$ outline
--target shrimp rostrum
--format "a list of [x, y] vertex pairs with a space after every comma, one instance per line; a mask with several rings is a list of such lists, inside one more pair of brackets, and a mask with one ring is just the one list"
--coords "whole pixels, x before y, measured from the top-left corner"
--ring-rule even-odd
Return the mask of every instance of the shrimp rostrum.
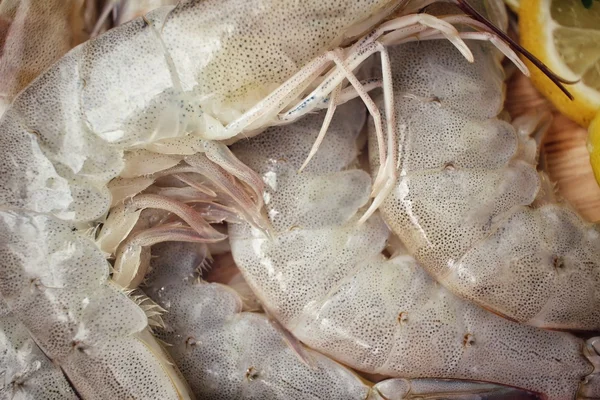
[[[397, 180], [381, 208], [382, 216], [427, 271], [452, 292], [512, 320], [550, 329], [600, 330], [600, 233], [598, 226], [587, 223], [567, 206], [544, 201], [540, 177], [536, 171], [536, 153], [525, 150], [528, 145], [520, 133], [535, 121], [515, 121], [516, 127], [500, 117], [504, 99], [503, 74], [497, 55], [481, 42], [469, 44], [477, 59], [474, 64], [465, 63], [442, 42], [402, 45], [391, 52], [396, 110], [390, 118], [395, 119], [399, 144]], [[380, 161], [375, 150], [371, 151], [372, 168], [378, 168]], [[372, 128], [372, 150], [377, 148], [374, 128]]]

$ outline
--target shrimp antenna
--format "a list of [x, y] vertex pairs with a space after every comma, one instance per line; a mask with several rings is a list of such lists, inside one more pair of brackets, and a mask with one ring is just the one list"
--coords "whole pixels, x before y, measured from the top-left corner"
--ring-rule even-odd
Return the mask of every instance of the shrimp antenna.
[[567, 80], [559, 76], [549, 69], [547, 66], [531, 53], [511, 38], [504, 32], [493, 24], [475, 9], [465, 0], [454, 0], [459, 8], [474, 19], [484, 24], [516, 51], [520, 53], [530, 61], [548, 77], [570, 100], [574, 99], [571, 93], [565, 88], [563, 84], [573, 84], [578, 82], [578, 80], [572, 81]]

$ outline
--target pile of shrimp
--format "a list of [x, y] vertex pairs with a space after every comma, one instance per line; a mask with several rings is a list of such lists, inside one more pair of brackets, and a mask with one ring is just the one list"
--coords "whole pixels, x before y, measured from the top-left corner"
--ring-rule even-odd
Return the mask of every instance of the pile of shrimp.
[[[360, 399], [459, 398], [463, 399], [600, 398], [600, 338], [592, 336], [600, 329], [600, 230], [555, 200], [545, 174], [538, 172], [536, 140], [548, 121], [542, 114], [509, 121], [504, 113], [503, 54], [527, 73], [503, 31], [508, 23], [503, 4], [496, 0], [436, 2], [429, 0], [306, 1], [230, 0], [61, 2], [4, 0], [0, 2], [1, 96], [6, 108], [0, 120], [0, 362], [0, 399]], [[227, 258], [235, 262], [235, 277], [211, 283], [206, 270], [224, 268]], [[587, 331], [585, 340], [567, 331]]]

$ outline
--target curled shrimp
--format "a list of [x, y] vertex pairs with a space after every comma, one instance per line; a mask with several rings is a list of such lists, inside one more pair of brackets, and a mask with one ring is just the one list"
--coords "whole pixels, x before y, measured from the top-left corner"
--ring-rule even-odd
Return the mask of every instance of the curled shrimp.
[[87, 222], [102, 218], [111, 206], [111, 195], [105, 185], [127, 167], [127, 153], [137, 150], [180, 156], [203, 151], [211, 160], [251, 188], [256, 210], [260, 209], [262, 182], [233, 158], [219, 141], [234, 140], [256, 134], [268, 126], [292, 121], [314, 109], [337, 103], [329, 100], [346, 78], [352, 85], [350, 96], [361, 96], [377, 120], [379, 142], [384, 143], [384, 133], [379, 112], [351, 71], [370, 54], [384, 50], [379, 38], [387, 44], [407, 40], [416, 32], [441, 32], [471, 61], [472, 56], [455, 28], [449, 22], [427, 15], [404, 15], [389, 21], [347, 49], [338, 47], [369, 29], [404, 3], [398, 0], [373, 0], [342, 5], [319, 2], [298, 6], [295, 2], [223, 1], [212, 0], [181, 3], [175, 7], [162, 7], [76, 47], [23, 91], [15, 100], [0, 124], [2, 145], [14, 160], [2, 167], [3, 178], [0, 193], [3, 203], [40, 212], [50, 212], [64, 219]]
[[596, 358], [583, 353], [585, 342], [568, 333], [547, 331], [506, 320], [452, 294], [423, 271], [413, 258], [394, 248], [393, 258], [387, 259], [382, 255], [390, 232], [377, 213], [361, 225], [357, 224], [359, 210], [366, 206], [369, 198], [370, 181], [365, 172], [356, 168], [356, 138], [365, 116], [353, 105], [334, 117], [323, 145], [327, 152], [319, 153], [303, 173], [298, 173], [303, 153], [319, 130], [322, 116], [313, 115], [286, 127], [274, 128], [251, 140], [234, 145], [232, 149], [241, 160], [261, 174], [267, 185], [265, 205], [274, 228], [273, 241], [262, 237], [259, 231], [246, 224], [229, 224], [229, 231], [232, 253], [237, 265], [263, 306], [302, 342], [344, 364], [369, 373], [406, 378], [441, 378], [478, 380], [520, 387], [554, 399], [574, 398], [578, 391], [597, 390], [596, 383], [580, 385], [582, 378], [596, 379]]
[[[444, 43], [429, 43], [405, 45], [390, 51], [396, 100], [395, 117], [398, 129], [398, 177], [381, 208], [383, 218], [427, 271], [439, 282], [454, 293], [500, 315], [519, 322], [551, 329], [600, 330], [600, 233], [598, 226], [587, 223], [566, 205], [546, 200], [541, 178], [536, 171], [536, 152], [526, 151], [527, 141], [519, 132], [535, 126], [536, 120], [522, 119], [514, 126], [498, 116], [504, 104], [503, 75], [497, 55], [484, 44], [469, 44], [477, 59], [474, 64], [463, 63]], [[380, 164], [376, 151], [371, 151], [373, 168]], [[377, 149], [376, 139], [372, 128], [371, 150]]]
[[[471, 61], [472, 55], [451, 22], [427, 15], [406, 15], [386, 22], [382, 28], [361, 36], [405, 2], [394, 0], [373, 0], [344, 4], [316, 1], [300, 5], [295, 1], [195, 1], [157, 9], [73, 49], [18, 94], [0, 121], [0, 193], [1, 253], [0, 291], [12, 314], [18, 317], [44, 352], [61, 366], [79, 393], [88, 398], [182, 398], [191, 397], [172, 364], [148, 331], [157, 311], [132, 301], [120, 287], [133, 288], [142, 281], [151, 259], [147, 249], [156, 243], [173, 240], [207, 243], [225, 240], [226, 235], [209, 223], [242, 219], [265, 233], [270, 229], [261, 210], [264, 182], [232, 154], [223, 142], [259, 133], [267, 126], [290, 122], [313, 109], [326, 107], [332, 110], [339, 100], [360, 96], [377, 120], [378, 141], [385, 141], [380, 115], [363, 86], [350, 72], [370, 54], [384, 51], [384, 44], [407, 41], [416, 32], [431, 34], [440, 32]], [[161, 225], [146, 224], [146, 218], [159, 217]], [[353, 90], [348, 94], [343, 80], [350, 81]], [[115, 268], [112, 281], [108, 279], [111, 267]], [[85, 236], [91, 232], [96, 243]], [[112, 266], [104, 258], [114, 258]]]
[[[229, 204], [217, 203], [218, 207], [234, 205], [242, 217], [268, 234], [269, 226], [261, 212], [263, 183], [251, 169], [239, 162], [221, 141], [259, 132], [266, 126], [290, 121], [328, 102], [326, 97], [347, 79], [352, 85], [354, 96], [359, 96], [368, 104], [374, 104], [351, 72], [368, 55], [382, 50], [382, 44], [376, 41], [392, 32], [396, 35], [385, 43], [402, 42], [416, 32], [441, 32], [470, 60], [470, 53], [454, 27], [446, 21], [427, 15], [407, 15], [391, 20], [346, 50], [324, 51], [339, 46], [345, 38], [359, 35], [400, 5], [397, 1], [380, 0], [356, 4], [339, 12], [320, 2], [299, 9], [293, 4], [239, 3], [232, 1], [191, 1], [174, 7], [163, 7], [73, 49], [20, 94], [0, 123], [0, 141], [9, 156], [1, 168], [0, 195], [6, 205], [55, 215], [63, 219], [77, 221], [82, 229], [99, 220], [102, 224], [102, 238], [109, 232], [113, 243], [126, 237], [141, 209], [155, 208], [173, 211], [201, 238], [212, 241], [226, 238], [216, 232], [188, 205], [161, 195], [142, 193], [156, 180], [169, 175], [198, 190], [198, 179], [208, 179], [214, 185], [210, 193], [227, 193]], [[143, 249], [174, 234], [173, 230], [161, 229], [124, 245], [119, 249], [102, 249], [116, 259], [117, 274], [127, 262], [137, 263], [139, 272], [117, 281], [125, 287], [135, 287], [148, 263]], [[317, 85], [299, 105], [287, 110], [284, 117], [279, 113], [303, 95], [312, 82]], [[281, 35], [270, 35], [282, 28], [281, 19], [294, 23]], [[325, 20], [315, 29], [310, 21], [324, 16]], [[122, 209], [113, 209], [109, 218], [104, 218], [111, 206]], [[177, 228], [178, 237], [190, 233]], [[320, 83], [314, 82], [321, 74], [326, 74]], [[384, 136], [378, 123], [379, 141]], [[378, 110], [370, 106], [371, 113], [378, 115]], [[336, 64], [333, 70], [327, 71], [331, 63]]]
[[[263, 122], [250, 126], [262, 111], [268, 120], [303, 92], [308, 84], [326, 69], [330, 60], [320, 54], [341, 44], [344, 34], [358, 25], [358, 35], [392, 11], [398, 1], [381, 0], [342, 6], [319, 2], [299, 6], [294, 2], [191, 1], [174, 7], [161, 8], [74, 48], [21, 92], [0, 120], [0, 147], [4, 153], [0, 165], [1, 230], [0, 291], [13, 316], [17, 316], [46, 354], [59, 364], [79, 393], [87, 398], [186, 398], [191, 396], [149, 329], [155, 310], [135, 303], [114, 282], [131, 288], [141, 282], [147, 267], [149, 246], [170, 239], [207, 242], [223, 240], [226, 236], [207, 223], [217, 214], [224, 219], [236, 219], [240, 215], [260, 228], [261, 182], [250, 169], [238, 162], [224, 144], [206, 139], [222, 139], [240, 134], [247, 128], [259, 129]], [[170, 213], [164, 226], [135, 230], [144, 209]], [[104, 257], [114, 257], [115, 279], [108, 281], [111, 267]], [[100, 246], [84, 236], [91, 230]], [[268, 97], [269, 92], [283, 84], [284, 89]], [[442, 21], [439, 25], [453, 33], [455, 29]], [[320, 28], [311, 23], [316, 19], [323, 22]], [[113, 211], [104, 219], [112, 204]]]
[[206, 244], [178, 243], [164, 243], [153, 248], [152, 272], [148, 276], [143, 291], [165, 309], [164, 327], [156, 329], [157, 337], [169, 344], [167, 348], [196, 396], [203, 399], [324, 399], [359, 400], [408, 399], [415, 395], [436, 397], [437, 393], [443, 396], [466, 395], [515, 397], [523, 394], [519, 390], [486, 383], [413, 379], [390, 379], [374, 384], [360, 378], [350, 369], [303, 345], [281, 328], [279, 324], [260, 313], [242, 312], [242, 301], [239, 295], [230, 288], [221, 284], [205, 282], [198, 278], [198, 266], [207, 263], [208, 252]]

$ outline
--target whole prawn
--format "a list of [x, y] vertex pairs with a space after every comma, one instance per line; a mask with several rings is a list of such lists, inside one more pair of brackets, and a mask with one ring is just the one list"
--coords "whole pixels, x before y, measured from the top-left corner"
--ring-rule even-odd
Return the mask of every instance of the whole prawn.
[[[551, 399], [574, 398], [580, 389], [583, 397], [598, 390], [594, 365], [598, 363], [593, 338], [588, 344], [567, 333], [546, 331], [506, 320], [451, 294], [425, 273], [412, 258], [393, 248], [394, 257], [388, 260], [382, 255], [389, 232], [377, 213], [361, 225], [357, 224], [357, 212], [368, 203], [370, 182], [366, 173], [356, 168], [356, 142], [365, 114], [353, 104], [335, 116], [322, 146], [326, 151], [318, 153], [303, 173], [297, 173], [304, 153], [319, 130], [322, 116], [313, 115], [286, 127], [272, 128], [256, 138], [235, 144], [232, 149], [241, 160], [261, 174], [267, 185], [265, 207], [274, 228], [273, 241], [266, 238], [248, 224], [228, 224], [233, 257], [248, 283], [265, 308], [302, 342], [310, 347], [354, 368], [371, 373], [394, 377], [470, 379], [510, 385], [541, 393]], [[587, 361], [584, 348], [592, 349]], [[579, 384], [588, 375], [589, 384]]]
[[242, 312], [242, 302], [238, 294], [228, 287], [220, 284], [203, 282], [198, 276], [199, 268], [207, 262], [209, 254], [206, 244], [184, 243], [164, 243], [153, 248], [152, 271], [145, 282], [144, 291], [167, 311], [163, 314], [164, 326], [156, 329], [157, 337], [169, 344], [167, 348], [196, 396], [203, 399], [323, 399], [360, 400], [407, 399], [413, 396], [437, 397], [462, 395], [516, 398], [525, 394], [516, 389], [485, 383], [451, 381], [392, 379], [373, 384], [360, 378], [350, 370], [325, 356], [300, 344], [276, 323], [260, 313]]
[[[535, 152], [524, 151], [520, 127], [514, 127], [499, 115], [503, 106], [503, 74], [497, 55], [484, 44], [470, 45], [477, 61], [473, 64], [463, 63], [445, 44], [430, 42], [403, 46], [391, 52], [396, 110], [394, 114], [398, 129], [398, 179], [381, 208], [383, 218], [427, 271], [450, 291], [500, 315], [519, 322], [551, 329], [600, 330], [600, 233], [598, 226], [587, 223], [566, 205], [544, 200], [543, 180], [536, 171]], [[378, 168], [377, 144], [372, 128], [371, 166]], [[533, 122], [531, 118], [520, 125], [525, 127]]]

